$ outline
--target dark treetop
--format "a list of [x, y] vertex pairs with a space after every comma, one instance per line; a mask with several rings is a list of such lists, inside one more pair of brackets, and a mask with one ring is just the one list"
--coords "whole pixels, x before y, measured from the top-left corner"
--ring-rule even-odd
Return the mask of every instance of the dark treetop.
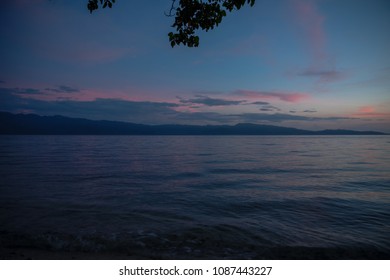
[[[165, 15], [174, 17], [175, 20], [172, 26], [177, 30], [168, 34], [170, 43], [172, 47], [182, 44], [189, 47], [197, 47], [199, 44], [199, 37], [195, 34], [197, 30], [201, 29], [207, 31], [219, 25], [228, 12], [241, 9], [246, 4], [253, 6], [256, 0], [172, 0], [171, 6], [169, 12]], [[108, 7], [111, 8], [116, 1], [114, 0], [89, 0], [87, 6], [87, 7], [91, 13], [100, 7], [104, 8]]]

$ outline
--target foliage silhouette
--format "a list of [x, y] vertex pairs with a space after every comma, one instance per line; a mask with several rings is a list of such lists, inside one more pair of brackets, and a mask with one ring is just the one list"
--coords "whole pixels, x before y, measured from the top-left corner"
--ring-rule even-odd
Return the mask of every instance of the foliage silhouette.
[[[253, 6], [256, 0], [172, 0], [171, 6], [169, 12], [165, 14], [175, 18], [173, 25], [172, 25], [177, 31], [168, 33], [169, 40], [172, 47], [182, 44], [189, 47], [199, 47], [199, 36], [195, 34], [198, 29], [208, 31], [216, 27], [221, 23], [223, 18], [230, 12], [241, 9], [246, 4]], [[100, 7], [104, 8], [109, 7], [111, 9], [116, 0], [89, 0], [87, 6], [88, 9], [91, 13]]]

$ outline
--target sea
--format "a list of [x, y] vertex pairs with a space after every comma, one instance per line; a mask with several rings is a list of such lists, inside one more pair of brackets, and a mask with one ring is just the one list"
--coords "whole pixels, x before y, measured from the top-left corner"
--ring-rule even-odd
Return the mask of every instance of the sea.
[[92, 259], [100, 254], [118, 255], [130, 259], [390, 259], [390, 136], [68, 136], [21, 136], [0, 136], [0, 249], [38, 250], [50, 253], [87, 253]]

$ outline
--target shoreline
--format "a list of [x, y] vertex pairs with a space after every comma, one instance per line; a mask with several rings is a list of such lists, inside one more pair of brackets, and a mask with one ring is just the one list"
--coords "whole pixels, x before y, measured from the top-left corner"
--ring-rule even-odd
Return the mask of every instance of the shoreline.
[[110, 253], [95, 253], [87, 252], [65, 251], [56, 251], [36, 249], [24, 248], [0, 248], [0, 260], [114, 260], [135, 259], [133, 258], [129, 258], [130, 256], [124, 254]]
[[32, 248], [0, 248], [0, 260], [175, 260], [236, 260], [241, 259], [264, 260], [390, 260], [390, 253], [372, 249], [322, 248], [296, 247], [268, 247], [257, 251], [251, 258], [243, 257], [245, 254], [240, 255], [236, 254], [227, 255], [205, 254], [202, 256], [194, 254], [174, 254], [166, 252], [145, 250], [144, 252], [134, 252], [134, 254], [119, 252], [92, 252], [70, 251], [61, 251], [47, 250]]

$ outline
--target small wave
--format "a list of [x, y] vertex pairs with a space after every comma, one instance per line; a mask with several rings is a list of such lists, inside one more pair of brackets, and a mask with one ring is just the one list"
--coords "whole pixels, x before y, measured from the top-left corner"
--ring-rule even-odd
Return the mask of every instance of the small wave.
[[347, 164], [354, 165], [365, 165], [372, 164], [374, 163], [362, 161], [357, 161], [355, 162], [347, 162]]
[[246, 169], [228, 168], [216, 168], [214, 169], [210, 169], [209, 171], [210, 173], [219, 174], [253, 174], [257, 172], [254, 170]]
[[203, 173], [195, 172], [181, 172], [183, 173], [179, 173], [172, 176], [173, 179], [181, 179], [196, 178], [203, 177], [204, 175]]
[[204, 157], [202, 156], [207, 157], [214, 156], [214, 154], [212, 153], [200, 153], [196, 154], [196, 156], [199, 156]]
[[[262, 168], [250, 169], [230, 168], [214, 168], [207, 171], [213, 174], [222, 174], [220, 175], [227, 174], [252, 174], [256, 175], [261, 174], [282, 173], [285, 173], [296, 172], [296, 170], [289, 169], [271, 168]], [[302, 171], [305, 172], [305, 171], [306, 170]]]

